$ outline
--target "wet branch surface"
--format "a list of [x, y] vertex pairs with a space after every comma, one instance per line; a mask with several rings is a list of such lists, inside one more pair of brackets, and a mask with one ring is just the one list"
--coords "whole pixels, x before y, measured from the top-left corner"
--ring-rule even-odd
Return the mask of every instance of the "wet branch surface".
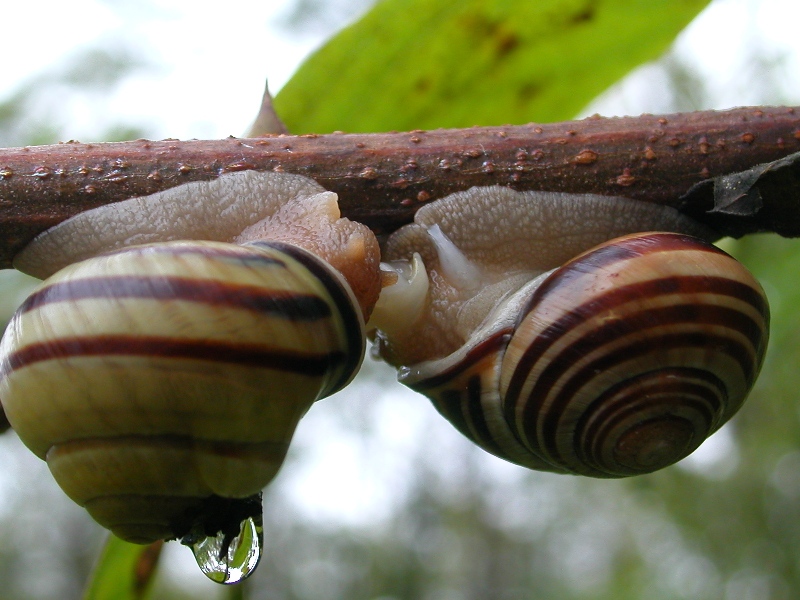
[[12, 256], [41, 231], [77, 213], [107, 203], [152, 193], [191, 181], [211, 179], [228, 172], [251, 169], [289, 172], [309, 176], [339, 195], [343, 215], [365, 223], [379, 233], [388, 233], [411, 220], [416, 209], [426, 202], [477, 185], [504, 185], [520, 190], [542, 190], [617, 195], [673, 206], [729, 236], [771, 230], [786, 236], [800, 236], [800, 174], [795, 178], [793, 162], [779, 181], [770, 180], [757, 192], [758, 202], [741, 203], [732, 211], [715, 203], [713, 184], [695, 185], [702, 181], [747, 170], [800, 151], [800, 107], [750, 107], [729, 110], [617, 118], [591, 117], [585, 120], [550, 124], [372, 134], [284, 135], [250, 139], [137, 141], [87, 144], [72, 142], [48, 146], [0, 149], [0, 268], [9, 267]]

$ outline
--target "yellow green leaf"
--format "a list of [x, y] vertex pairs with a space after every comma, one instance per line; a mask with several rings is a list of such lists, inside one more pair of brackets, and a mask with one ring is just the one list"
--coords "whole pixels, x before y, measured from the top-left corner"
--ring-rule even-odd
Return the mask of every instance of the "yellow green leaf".
[[359, 132], [555, 121], [573, 118], [589, 101], [636, 66], [659, 57], [709, 0], [382, 0], [358, 22], [340, 32], [304, 63], [275, 99], [275, 108], [292, 133], [324, 133], [336, 130]]
[[110, 534], [109, 537], [96, 565], [83, 600], [143, 600], [146, 596], [153, 578], [163, 543], [160, 541], [148, 546], [137, 545], [125, 542]]

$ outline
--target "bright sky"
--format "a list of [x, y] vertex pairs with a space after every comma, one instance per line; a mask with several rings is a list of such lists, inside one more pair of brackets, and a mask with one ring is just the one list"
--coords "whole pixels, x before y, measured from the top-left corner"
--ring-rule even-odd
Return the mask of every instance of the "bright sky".
[[[254, 117], [267, 76], [274, 92], [287, 81], [305, 55], [325, 39], [325, 32], [300, 36], [295, 32], [279, 32], [275, 16], [284, 13], [291, 0], [243, 1], [225, 11], [214, 1], [148, 0], [131, 4], [106, 0], [40, 0], [33, 15], [29, 4], [9, 1], [3, 6], [0, 56], [4, 57], [0, 87], [0, 100], [23, 82], [43, 70], [54, 69], [78, 48], [118, 45], [127, 46], [155, 65], [126, 79], [108, 103], [86, 110], [74, 110], [72, 138], [88, 140], [97, 123], [122, 116], [150, 125], [159, 135], [182, 138], [215, 138], [244, 133]], [[759, 102], [757, 85], [747, 84], [754, 75], [738, 68], [744, 50], [756, 46], [784, 60], [781, 76], [793, 90], [800, 91], [799, 64], [800, 36], [793, 35], [787, 24], [800, 22], [800, 3], [795, 0], [717, 0], [682, 36], [678, 44], [680, 55], [694, 57], [700, 77], [713, 83], [719, 93], [705, 100], [711, 108]], [[648, 98], [641, 83], [624, 86], [612, 99], [595, 105], [605, 113], [658, 112], [657, 99]], [[646, 69], [634, 81], [648, 77]], [[656, 105], [642, 108], [642, 102]]]
[[[57, 68], [60, 62], [80, 48], [123, 45], [142, 55], [156, 67], [139, 72], [124, 82], [107, 111], [126, 116], [133, 122], [153, 123], [158, 130], [171, 137], [220, 137], [244, 133], [257, 112], [266, 76], [275, 90], [283, 85], [306, 54], [320, 42], [321, 37], [279, 33], [273, 25], [274, 17], [285, 10], [288, 0], [242, 1], [222, 9], [219, 2], [199, 0], [190, 3], [173, 0], [151, 0], [133, 3], [120, 3], [97, 0], [43, 0], [36, 3], [36, 16], [28, 3], [8, 2], [3, 6], [0, 56], [5, 56], [0, 83], [0, 98], [4, 97], [23, 81], [41, 71]], [[90, 129], [83, 124], [84, 115], [78, 115], [78, 129]], [[9, 60], [9, 56], [25, 59]]]

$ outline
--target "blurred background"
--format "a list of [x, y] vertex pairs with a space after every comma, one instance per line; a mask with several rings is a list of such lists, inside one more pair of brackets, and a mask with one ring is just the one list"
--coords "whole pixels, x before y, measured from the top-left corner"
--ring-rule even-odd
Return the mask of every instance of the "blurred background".
[[[285, 466], [264, 494], [265, 554], [257, 572], [237, 593], [243, 598], [419, 600], [522, 599], [684, 599], [755, 600], [800, 598], [800, 343], [799, 243], [768, 235], [721, 243], [758, 275], [770, 298], [774, 322], [767, 360], [754, 393], [737, 417], [689, 458], [660, 473], [625, 481], [598, 481], [526, 471], [483, 453], [460, 437], [424, 399], [396, 384], [392, 368], [367, 360], [356, 384], [314, 406], [301, 423]], [[79, 0], [3, 6], [0, 56], [4, 56], [0, 90], [0, 146], [139, 138], [215, 138], [244, 134], [256, 113], [266, 77], [274, 93], [285, 83], [304, 56], [371, 5], [371, 0], [294, 0], [236, 3], [236, 12], [222, 12], [214, 2]], [[800, 23], [800, 7], [792, 0], [716, 0], [682, 34], [663, 59], [638, 69], [575, 116], [659, 113], [762, 104], [800, 105], [800, 39], [789, 24]], [[7, 432], [0, 441], [0, 599], [78, 598], [106, 533], [56, 488], [45, 466]], [[161, 564], [154, 598], [225, 598], [228, 590], [204, 580], [187, 548], [168, 543]], [[32, 283], [14, 271], [0, 271], [0, 323], [5, 323]]]

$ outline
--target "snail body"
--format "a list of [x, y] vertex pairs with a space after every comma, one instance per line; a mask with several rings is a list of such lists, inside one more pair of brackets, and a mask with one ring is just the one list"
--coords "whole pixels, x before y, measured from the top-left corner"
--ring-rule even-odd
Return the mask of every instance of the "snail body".
[[[736, 261], [704, 240], [714, 234], [671, 210], [622, 199], [512, 192], [501, 188], [478, 188], [443, 199], [387, 242], [387, 258], [401, 279], [404, 270], [426, 280], [425, 301], [413, 300], [419, 308], [408, 331], [391, 321], [392, 305], [376, 307], [378, 353], [400, 368], [399, 380], [432, 399], [435, 408], [469, 438], [493, 454], [529, 468], [597, 477], [622, 477], [655, 471], [688, 455], [739, 409], [755, 380], [765, 352], [769, 317], [766, 299], [758, 282]], [[527, 225], [521, 210], [545, 215], [566, 205], [573, 214], [572, 227], [564, 232], [562, 219], [543, 229], [543, 219]], [[514, 224], [507, 230], [495, 225], [493, 238], [484, 235], [483, 213], [496, 222]], [[412, 268], [416, 254], [428, 271]], [[456, 217], [464, 211], [473, 216], [463, 221]], [[687, 233], [652, 233], [652, 229]], [[538, 253], [537, 243], [548, 247]]]
[[[47, 252], [30, 246], [22, 257], [37, 256], [31, 263], [48, 265], [47, 254], [74, 261], [70, 247], [54, 238], [76, 239], [89, 230], [98, 242], [90, 253], [101, 252], [58, 270], [19, 308], [0, 345], [0, 399], [12, 425], [24, 443], [46, 461], [59, 485], [100, 523], [124, 539], [140, 543], [185, 536], [198, 531], [214, 535], [219, 499], [236, 501], [256, 494], [273, 478], [281, 464], [298, 421], [313, 402], [344, 387], [356, 373], [365, 351], [364, 316], [370, 312], [378, 280], [378, 244], [367, 228], [339, 218], [335, 195], [314, 190], [315, 183], [296, 177], [245, 173], [225, 177], [220, 185], [251, 194], [253, 186], [267, 185], [275, 201], [259, 224], [243, 223], [233, 244], [227, 230], [216, 240], [159, 241], [128, 247], [124, 241], [138, 234], [125, 224], [124, 214], [145, 201], [168, 213], [174, 201], [150, 197], [103, 207], [116, 219], [111, 240], [101, 233], [109, 218], [85, 213], [46, 235]], [[311, 188], [311, 195], [281, 192], [282, 185]], [[327, 253], [337, 254], [332, 262], [348, 262], [344, 274], [323, 257]]]

